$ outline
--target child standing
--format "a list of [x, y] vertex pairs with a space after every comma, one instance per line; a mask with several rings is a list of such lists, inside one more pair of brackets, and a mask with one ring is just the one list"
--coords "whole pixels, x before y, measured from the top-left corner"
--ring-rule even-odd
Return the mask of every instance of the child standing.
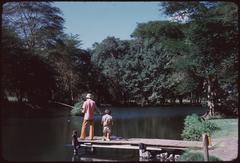
[[103, 140], [111, 141], [110, 140], [111, 132], [111, 128], [113, 124], [112, 116], [111, 115], [111, 111], [107, 109], [105, 110], [105, 114], [102, 118], [101, 124], [103, 125]]

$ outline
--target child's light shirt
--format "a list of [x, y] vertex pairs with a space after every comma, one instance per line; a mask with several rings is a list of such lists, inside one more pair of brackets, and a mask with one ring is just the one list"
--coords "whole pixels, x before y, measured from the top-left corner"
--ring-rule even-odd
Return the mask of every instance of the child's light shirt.
[[108, 114], [106, 114], [102, 117], [102, 121], [103, 127], [111, 127], [112, 125], [112, 116]]

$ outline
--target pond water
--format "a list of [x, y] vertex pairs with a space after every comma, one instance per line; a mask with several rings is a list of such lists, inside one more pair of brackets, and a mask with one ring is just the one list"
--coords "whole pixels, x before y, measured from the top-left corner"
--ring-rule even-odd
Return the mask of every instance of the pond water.
[[[72, 161], [73, 157], [73, 151], [71, 146], [72, 130], [77, 130], [79, 135], [81, 125], [82, 117], [76, 116], [69, 116], [65, 111], [57, 114], [49, 116], [44, 116], [28, 118], [2, 118], [1, 135], [2, 155], [5, 160], [16, 161]], [[171, 139], [176, 139], [181, 140], [181, 134], [185, 117], [194, 113], [201, 115], [206, 111], [206, 108], [200, 107], [124, 107], [111, 107], [112, 114], [114, 121], [114, 125], [112, 131], [114, 135], [126, 138], [148, 138]], [[121, 160], [138, 161], [138, 150], [97, 149], [93, 152], [90, 152], [89, 149], [82, 149], [80, 152], [80, 156], [88, 161], [94, 161], [94, 159], [111, 160]], [[100, 136], [102, 135], [102, 128], [100, 124], [101, 117], [98, 114], [95, 118], [95, 135]], [[99, 108], [103, 111], [105, 108]]]

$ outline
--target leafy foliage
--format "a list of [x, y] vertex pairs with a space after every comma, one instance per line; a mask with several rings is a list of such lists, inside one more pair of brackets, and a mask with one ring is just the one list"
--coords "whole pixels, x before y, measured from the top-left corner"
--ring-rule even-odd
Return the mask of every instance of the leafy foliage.
[[61, 11], [49, 2], [6, 2], [3, 6], [3, 23], [2, 34], [3, 53], [1, 63], [3, 75], [1, 80], [4, 86], [0, 96], [6, 99], [8, 95], [18, 96], [19, 102], [23, 99], [32, 102], [48, 101], [50, 100], [66, 102], [72, 104], [76, 103], [83, 92], [92, 92], [95, 96], [98, 103], [126, 104], [153, 105], [164, 104], [169, 101], [174, 104], [177, 98], [181, 104], [185, 100], [200, 104], [202, 100], [208, 100], [209, 104], [213, 105], [212, 111], [229, 112], [233, 114], [238, 114], [238, 93], [237, 88], [238, 66], [238, 24], [237, 7], [234, 3], [222, 2], [162, 2], [161, 6], [165, 13], [179, 21], [153, 21], [138, 23], [131, 35], [132, 40], [121, 40], [115, 37], [107, 37], [103, 41], [94, 44], [92, 49], [81, 49], [81, 41], [78, 35], [68, 34], [63, 33], [63, 26], [64, 20], [61, 16]]
[[[179, 160], [177, 161], [204, 161], [204, 157], [202, 153], [194, 152], [187, 151], [185, 152], [181, 155], [180, 156]], [[214, 156], [210, 156], [209, 159], [209, 161], [221, 161], [220, 159]]]
[[2, 71], [2, 75], [1, 81], [4, 85], [4, 88], [1, 93], [5, 96], [9, 95], [13, 95], [17, 96], [20, 102], [22, 102], [23, 98], [27, 98], [29, 102], [36, 103], [42, 103], [46, 101], [51, 98], [51, 89], [53, 89], [55, 85], [55, 82], [53, 78], [54, 73], [50, 67], [45, 59], [40, 57], [36, 55], [32, 55], [28, 50], [21, 46], [20, 39], [15, 35], [9, 31], [6, 30], [2, 36], [2, 44], [3, 46], [2, 51], [3, 53], [1, 63]]
[[3, 4], [3, 25], [17, 32], [18, 35], [23, 39], [25, 47], [34, 50], [38, 50], [38, 52], [41, 48], [45, 48], [49, 44], [53, 44], [58, 36], [58, 35], [62, 33], [64, 20], [61, 16], [61, 12], [59, 8], [52, 6], [51, 2], [7, 2]]
[[207, 133], [211, 135], [215, 130], [219, 129], [217, 125], [207, 120], [204, 120], [195, 114], [191, 115], [190, 117], [190, 115], [185, 118], [184, 125], [184, 129], [181, 135], [184, 139], [185, 140], [194, 140], [199, 141], [201, 138], [203, 133]]
[[71, 115], [76, 115], [74, 116], [81, 115], [82, 108], [81, 108], [83, 104], [83, 102], [85, 101], [81, 100], [80, 101], [74, 104], [74, 107], [71, 111]]
[[[189, 49], [187, 53], [188, 57], [192, 59], [187, 63], [192, 63], [193, 67], [191, 70], [195, 77], [200, 78], [203, 83], [208, 83], [204, 86], [208, 95], [208, 100], [212, 107], [209, 106], [210, 114], [216, 111], [220, 111], [219, 103], [228, 109], [228, 105], [223, 104], [227, 101], [225, 99], [235, 96], [236, 100], [237, 94], [233, 95], [233, 92], [228, 89], [235, 87], [233, 83], [237, 80], [237, 69], [232, 69], [235, 64], [238, 63], [235, 56], [237, 55], [238, 51], [239, 42], [237, 41], [238, 31], [236, 15], [237, 15], [237, 7], [234, 3], [220, 2], [162, 2], [162, 8], [166, 14], [172, 17], [179, 18], [179, 21], [184, 22], [184, 17], [187, 17], [186, 36], [189, 47]], [[227, 60], [230, 66], [226, 69], [231, 69], [232, 73], [231, 77], [224, 75], [225, 67]], [[227, 90], [223, 88], [225, 85], [223, 81], [228, 81], [231, 80]], [[232, 107], [231, 111], [236, 112]], [[237, 100], [233, 103], [238, 103]]]

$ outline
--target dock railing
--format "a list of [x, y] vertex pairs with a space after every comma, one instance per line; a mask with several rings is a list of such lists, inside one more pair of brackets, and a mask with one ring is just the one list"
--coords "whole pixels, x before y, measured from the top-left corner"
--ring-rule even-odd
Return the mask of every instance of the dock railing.
[[76, 135], [76, 132], [72, 132], [75, 133], [72, 138], [72, 145], [74, 150], [74, 154], [77, 154], [80, 147], [86, 147], [91, 148], [91, 151], [94, 151], [94, 148], [99, 148], [120, 149], [132, 149], [139, 150], [139, 159], [147, 153], [143, 152], [150, 151], [162, 151], [162, 149], [177, 149], [184, 150], [190, 148], [194, 149], [203, 150], [204, 160], [205, 161], [209, 161], [209, 149], [213, 149], [209, 147], [209, 137], [207, 133], [202, 134], [202, 142], [200, 141], [187, 141], [179, 140], [157, 139], [136, 138], [122, 139], [114, 139], [110, 141], [103, 141], [101, 136], [95, 136], [93, 140], [86, 139], [84, 140], [79, 139]]

